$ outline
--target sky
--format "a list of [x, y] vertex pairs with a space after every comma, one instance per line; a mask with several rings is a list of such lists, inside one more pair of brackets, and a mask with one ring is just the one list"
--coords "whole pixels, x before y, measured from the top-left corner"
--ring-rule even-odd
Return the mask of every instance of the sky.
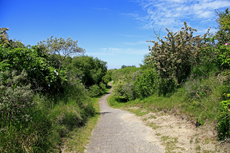
[[203, 35], [211, 26], [211, 32], [215, 33], [218, 25], [216, 21], [217, 16], [215, 10], [223, 11], [227, 8], [230, 8], [230, 0], [0, 0], [0, 27], [6, 27], [10, 29], [8, 32], [10, 39], [20, 40], [24, 45], [35, 45], [40, 41], [45, 40], [53, 36], [59, 38], [61, 37], [65, 39], [69, 37], [73, 40], [78, 40], [78, 46], [86, 50], [84, 55], [92, 56], [107, 62], [108, 69], [119, 68], [123, 65], [133, 65], [138, 66], [143, 63], [144, 55], [149, 54], [148, 46], [154, 45], [148, 40], [156, 40], [156, 36], [154, 32], [161, 37], [167, 34], [165, 27], [171, 31], [176, 32], [184, 25], [183, 22], [186, 21], [188, 25], [198, 30], [194, 35]]

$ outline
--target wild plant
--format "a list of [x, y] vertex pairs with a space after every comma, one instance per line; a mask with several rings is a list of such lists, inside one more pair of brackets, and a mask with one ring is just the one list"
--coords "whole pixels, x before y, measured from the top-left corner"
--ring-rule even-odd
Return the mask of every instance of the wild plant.
[[162, 92], [172, 91], [176, 87], [188, 77], [191, 71], [192, 65], [196, 59], [198, 55], [200, 49], [204, 44], [203, 40], [207, 37], [207, 33], [203, 36], [197, 35], [199, 36], [193, 36], [194, 31], [198, 31], [188, 26], [186, 22], [184, 22], [184, 27], [182, 27], [180, 31], [174, 33], [170, 31], [166, 28], [168, 32], [167, 36], [164, 37], [165, 40], [161, 39], [157, 35], [158, 42], [150, 40], [154, 45], [150, 48], [149, 46], [150, 55], [147, 60], [152, 63], [155, 69], [158, 73], [161, 80], [159, 88], [162, 88]]

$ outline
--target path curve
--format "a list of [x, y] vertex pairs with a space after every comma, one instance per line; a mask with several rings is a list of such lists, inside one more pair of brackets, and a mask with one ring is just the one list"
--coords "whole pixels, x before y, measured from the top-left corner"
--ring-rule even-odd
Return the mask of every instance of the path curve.
[[95, 128], [92, 133], [92, 136], [90, 137], [90, 141], [85, 152], [90, 153], [123, 153], [121, 152], [128, 153], [162, 153], [164, 152], [162, 148], [154, 137], [149, 135], [149, 127], [143, 124], [141, 120], [133, 114], [129, 112], [118, 109], [114, 109], [108, 106], [107, 99], [111, 94], [113, 89], [111, 89], [109, 93], [102, 97], [99, 102], [100, 110], [101, 115]]

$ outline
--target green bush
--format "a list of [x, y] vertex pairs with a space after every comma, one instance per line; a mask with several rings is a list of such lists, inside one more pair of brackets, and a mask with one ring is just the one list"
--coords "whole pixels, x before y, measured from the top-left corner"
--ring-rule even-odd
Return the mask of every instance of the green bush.
[[100, 95], [101, 93], [100, 87], [99, 86], [95, 84], [95, 85], [90, 86], [89, 89], [89, 93], [91, 97], [95, 97]]
[[156, 72], [152, 69], [146, 69], [142, 71], [141, 70], [141, 74], [137, 75], [135, 79], [134, 84], [136, 88], [136, 91], [141, 98], [143, 98], [153, 94], [157, 91], [158, 81], [158, 76]]
[[[97, 58], [95, 58], [87, 56], [77, 56], [73, 58], [72, 59], [70, 63], [70, 64], [66, 62], [64, 65], [66, 68], [67, 66], [68, 72], [75, 73], [75, 75], [78, 75], [78, 78], [81, 79], [81, 80], [84, 85], [91, 86], [95, 84], [98, 84], [103, 81], [102, 78], [106, 75], [107, 69], [106, 63], [107, 65], [107, 63]], [[72, 69], [73, 71], [70, 70]]]
[[220, 68], [225, 69], [229, 69], [230, 67], [230, 42], [223, 44], [217, 46], [215, 50], [216, 51], [218, 56], [217, 57], [217, 58]]
[[211, 82], [213, 83], [211, 84], [203, 81], [202, 83], [202, 79], [190, 79], [192, 80], [188, 80], [185, 84], [185, 87], [187, 91], [187, 93], [186, 91], [188, 97], [194, 100], [200, 101], [201, 100], [203, 99], [201, 98], [207, 97], [212, 91], [213, 86], [217, 85], [219, 83], [215, 81]]
[[[230, 136], [230, 100], [228, 100], [230, 99], [221, 101], [220, 104], [220, 112], [218, 118], [217, 117], [218, 123], [218, 127], [217, 125], [218, 131], [218, 136], [220, 140], [222, 140]], [[225, 94], [226, 97], [229, 98], [230, 96], [230, 94]]]
[[31, 84], [31, 88], [34, 90], [42, 89], [45, 93], [45, 91], [48, 92], [58, 89], [60, 89], [61, 84], [65, 83], [69, 80], [67, 78], [66, 71], [64, 70], [58, 70], [49, 65], [49, 63], [47, 60], [47, 55], [43, 54], [41, 50], [37, 47], [35, 46], [31, 48], [33, 49], [21, 48], [14, 48], [16, 49], [6, 48], [0, 47], [0, 70], [3, 71], [9, 70], [10, 71], [17, 70], [18, 72], [22, 72], [24, 68], [25, 71], [26, 69], [27, 75], [27, 82]]
[[[88, 121], [89, 117], [95, 116], [95, 111], [88, 93], [80, 78], [88, 72], [88, 71], [83, 74], [76, 71], [80, 66], [76, 68], [72, 63], [72, 58], [68, 57], [65, 59], [64, 64], [68, 69], [68, 76], [66, 69], [61, 66], [58, 60], [60, 58], [64, 59], [61, 55], [47, 54], [42, 46], [39, 47], [35, 46], [28, 48], [19, 42], [8, 40], [8, 36], [6, 32], [7, 28], [0, 28], [0, 152], [59, 152], [60, 145], [62, 144], [63, 137], [67, 137], [69, 133], [76, 128], [80, 128]], [[92, 70], [91, 72], [92, 76], [91, 81], [97, 81], [101, 79], [106, 71], [106, 63], [96, 59], [94, 63], [89, 63], [89, 66], [97, 67], [101, 70]], [[97, 85], [99, 94], [104, 91], [105, 85], [100, 83], [101, 91]], [[87, 66], [87, 61], [82, 60]], [[86, 70], [88, 68], [84, 65]]]
[[0, 74], [0, 152], [44, 152], [44, 149], [48, 149], [50, 144], [48, 140], [49, 131], [51, 128], [51, 123], [47, 117], [46, 111], [42, 111], [41, 109], [36, 107], [38, 102], [33, 99], [34, 95], [33, 91], [30, 89], [30, 85], [26, 85], [26, 73], [24, 69], [21, 73], [17, 74], [17, 71], [1, 71]]
[[104, 75], [102, 79], [103, 81], [107, 86], [108, 82], [110, 82], [112, 79], [112, 73], [116, 70], [111, 69], [109, 70], [107, 70], [107, 72], [105, 76]]
[[34, 106], [35, 103], [34, 103], [32, 99], [33, 97], [33, 93], [31, 89], [30, 88], [30, 84], [26, 85], [25, 86], [22, 82], [26, 80], [27, 73], [26, 73], [24, 69], [21, 74], [17, 75], [17, 71], [11, 71], [13, 72], [7, 71], [1, 71], [0, 74], [0, 118], [1, 122], [0, 124], [4, 126], [4, 124], [6, 124], [11, 121], [18, 122], [20, 121], [25, 122], [29, 121], [31, 118], [28, 112], [30, 108]]
[[105, 94], [106, 92], [106, 85], [105, 84], [101, 82], [99, 85], [100, 87], [100, 92], [101, 94]]

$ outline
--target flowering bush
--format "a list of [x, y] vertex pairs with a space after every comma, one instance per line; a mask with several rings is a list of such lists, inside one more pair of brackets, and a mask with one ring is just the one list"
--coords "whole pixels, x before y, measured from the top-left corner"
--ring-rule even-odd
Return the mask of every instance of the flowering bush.
[[150, 48], [149, 46], [150, 56], [146, 59], [153, 64], [155, 69], [158, 73], [161, 79], [160, 86], [161, 90], [165, 93], [165, 92], [172, 91], [176, 87], [188, 77], [191, 71], [192, 66], [195, 60], [198, 56], [199, 51], [202, 46], [204, 46], [204, 40], [207, 35], [207, 33], [202, 36], [193, 36], [194, 31], [198, 31], [188, 26], [186, 22], [184, 22], [184, 27], [181, 28], [181, 30], [175, 33], [171, 32], [166, 28], [168, 32], [167, 36], [164, 36], [165, 40], [161, 39], [157, 36], [158, 42], [154, 41], [149, 41], [155, 44]]

